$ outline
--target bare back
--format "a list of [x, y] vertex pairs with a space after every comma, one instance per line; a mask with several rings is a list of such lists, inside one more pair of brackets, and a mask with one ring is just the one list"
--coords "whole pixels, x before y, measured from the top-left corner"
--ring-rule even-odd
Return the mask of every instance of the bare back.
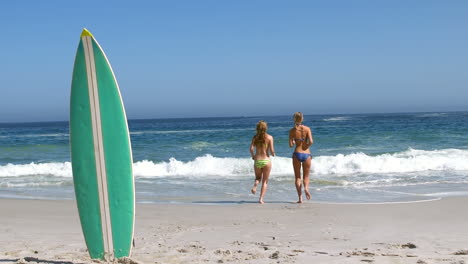
[[251, 149], [251, 154], [255, 148], [255, 153], [252, 157], [256, 160], [263, 159], [269, 159], [270, 154], [274, 156], [275, 150], [274, 152], [274, 147], [273, 138], [270, 134], [266, 134], [265, 141], [264, 143], [256, 144], [255, 143], [255, 138], [256, 137], [252, 138]]
[[313, 143], [312, 133], [310, 128], [304, 125], [298, 125], [291, 129], [289, 133], [289, 144], [291, 148], [295, 144], [295, 148], [294, 152], [305, 153], [310, 153], [310, 149], [309, 148]]

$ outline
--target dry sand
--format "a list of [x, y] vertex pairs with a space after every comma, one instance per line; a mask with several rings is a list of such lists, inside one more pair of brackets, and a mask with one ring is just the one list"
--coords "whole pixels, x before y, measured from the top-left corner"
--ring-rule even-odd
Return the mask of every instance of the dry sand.
[[[427, 263], [468, 264], [468, 197], [454, 197], [428, 202], [390, 204], [329, 204], [310, 202], [300, 205], [289, 203], [273, 203], [262, 205], [251, 203], [220, 203], [216, 205], [200, 204], [177, 205], [137, 204], [134, 248], [132, 258], [120, 263], [316, 263]], [[14, 200], [0, 199], [0, 263], [42, 263], [67, 264], [92, 262], [87, 253], [74, 201]]]

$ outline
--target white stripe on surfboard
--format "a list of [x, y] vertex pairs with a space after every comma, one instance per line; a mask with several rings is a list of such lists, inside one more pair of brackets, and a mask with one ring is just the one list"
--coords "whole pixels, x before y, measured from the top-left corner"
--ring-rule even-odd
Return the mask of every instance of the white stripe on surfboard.
[[92, 126], [96, 167], [96, 172], [98, 185], [99, 197], [103, 243], [104, 243], [104, 258], [107, 260], [114, 260], [114, 253], [112, 233], [112, 228], [111, 224], [108, 194], [106, 168], [104, 154], [101, 120], [99, 98], [94, 55], [92, 43], [92, 38], [89, 36], [83, 36], [82, 38], [84, 47], [85, 59], [87, 71], [88, 88], [89, 92], [91, 111]]
[[[115, 83], [120, 100], [125, 121], [126, 130], [128, 134], [129, 135], [129, 130], [128, 125], [125, 108], [123, 102], [123, 101], [118, 83], [109, 60], [96, 39], [94, 39], [94, 41], [101, 50], [102, 54], [105, 59], [115, 81]], [[133, 245], [134, 232], [135, 220], [134, 222], [135, 216], [135, 200], [136, 202], [135, 191], [134, 180], [132, 179], [131, 184], [132, 182], [133, 200], [133, 217], [132, 234], [129, 248], [130, 248], [128, 256], [130, 257], [132, 253]], [[133, 164], [133, 158], [131, 144], [130, 137], [128, 136], [127, 140], [128, 140], [129, 151], [130, 157], [130, 164]], [[133, 170], [131, 165], [130, 168], [132, 173], [132, 177], [133, 177]]]

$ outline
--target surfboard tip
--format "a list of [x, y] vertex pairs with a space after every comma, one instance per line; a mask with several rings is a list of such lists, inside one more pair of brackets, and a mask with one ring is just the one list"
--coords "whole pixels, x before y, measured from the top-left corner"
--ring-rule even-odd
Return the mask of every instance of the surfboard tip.
[[88, 36], [93, 37], [93, 35], [85, 28], [84, 28], [81, 34], [81, 37]]

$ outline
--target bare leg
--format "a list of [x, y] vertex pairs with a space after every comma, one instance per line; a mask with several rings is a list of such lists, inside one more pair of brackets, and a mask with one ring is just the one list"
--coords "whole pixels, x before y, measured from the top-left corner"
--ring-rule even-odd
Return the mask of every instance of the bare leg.
[[295, 184], [298, 196], [299, 199], [298, 199], [297, 203], [302, 203], [302, 189], [301, 170], [301, 163], [293, 154], [293, 163], [295, 178]]
[[261, 179], [262, 175], [262, 169], [260, 169], [254, 166], [255, 178], [255, 180], [253, 188], [251, 189], [251, 193], [254, 194], [256, 193], [256, 190], [259, 183]]
[[272, 165], [270, 160], [270, 162], [263, 168], [262, 169], [262, 185], [259, 202], [261, 204], [265, 203], [264, 202], [264, 198], [267, 188], [267, 186]]
[[304, 190], [305, 194], [307, 199], [310, 200], [311, 196], [309, 190], [309, 184], [310, 180], [309, 177], [312, 160], [312, 159], [310, 156], [306, 161], [302, 163], [303, 172]]

